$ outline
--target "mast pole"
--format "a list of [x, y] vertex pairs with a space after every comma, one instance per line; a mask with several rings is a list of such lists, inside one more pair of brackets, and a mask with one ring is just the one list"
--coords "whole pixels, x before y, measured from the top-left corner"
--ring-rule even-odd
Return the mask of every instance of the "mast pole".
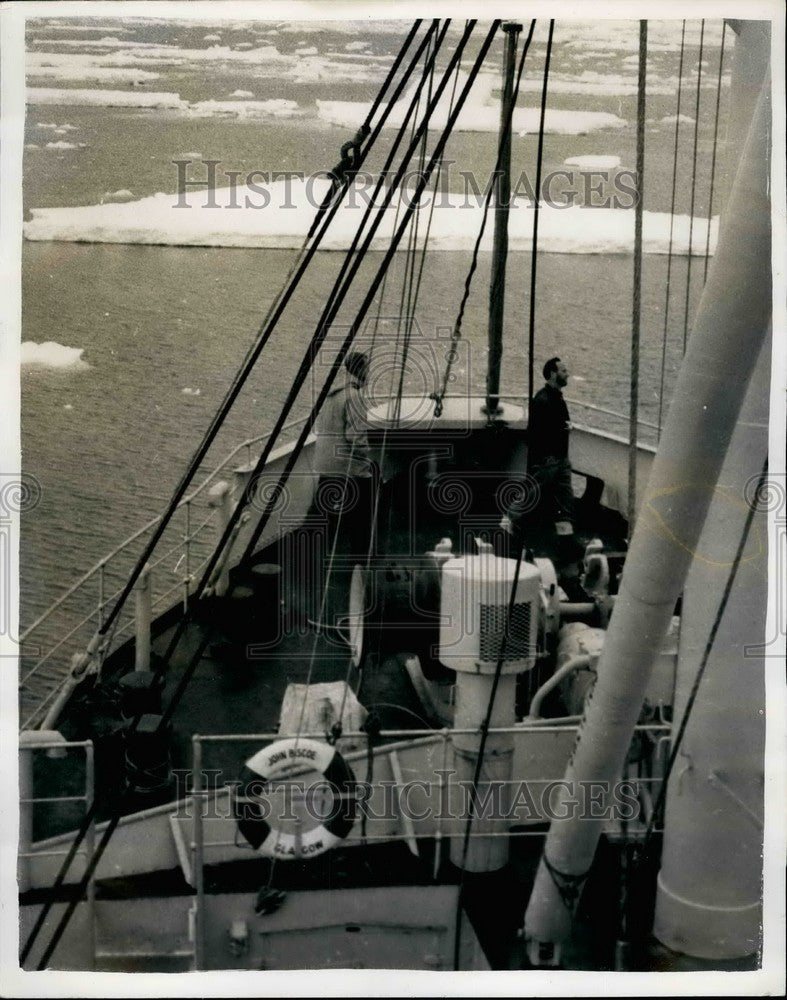
[[627, 513], [629, 528], [628, 539], [633, 535], [636, 511], [639, 391], [642, 264], [643, 215], [645, 156], [646, 74], [647, 60], [647, 20], [640, 20], [639, 39], [638, 105], [637, 118], [636, 153], [637, 199], [635, 209], [635, 224], [630, 384], [628, 491]]
[[506, 36], [506, 47], [503, 71], [498, 168], [495, 179], [495, 203], [492, 270], [490, 286], [488, 340], [487, 387], [485, 411], [491, 421], [501, 410], [499, 403], [500, 375], [505, 297], [505, 279], [508, 248], [508, 222], [511, 187], [510, 175], [511, 159], [511, 122], [514, 100], [513, 89], [517, 43], [522, 27], [520, 23], [508, 22], [501, 27]]

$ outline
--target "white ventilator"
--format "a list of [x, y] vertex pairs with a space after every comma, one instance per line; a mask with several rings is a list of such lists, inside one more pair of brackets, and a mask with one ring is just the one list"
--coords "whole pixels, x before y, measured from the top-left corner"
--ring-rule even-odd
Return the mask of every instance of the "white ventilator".
[[536, 662], [538, 621], [540, 602], [541, 576], [537, 567], [523, 561], [520, 567], [507, 638], [504, 647], [503, 642], [516, 569], [516, 561], [495, 556], [489, 543], [479, 543], [479, 553], [446, 560], [442, 568], [441, 624], [439, 659], [445, 666], [458, 671], [481, 672], [495, 671], [502, 648], [504, 674], [519, 673], [532, 668]]
[[490, 730], [512, 728], [515, 721], [516, 674], [532, 669], [536, 661], [541, 575], [537, 567], [521, 561], [518, 574], [516, 561], [495, 556], [490, 545], [477, 541], [479, 553], [446, 560], [442, 567], [439, 661], [457, 672], [453, 744], [456, 782], [450, 790], [452, 816], [461, 817], [451, 841], [451, 856], [453, 863], [475, 873], [503, 868], [508, 858], [508, 838], [499, 834], [506, 832], [513, 754], [513, 732], [490, 732], [485, 743], [482, 776], [477, 786], [478, 799], [485, 807], [473, 811], [470, 840], [465, 854], [464, 833], [470, 807], [463, 794], [475, 777], [481, 739], [481, 726], [486, 720], [498, 662], [503, 659], [489, 723]]

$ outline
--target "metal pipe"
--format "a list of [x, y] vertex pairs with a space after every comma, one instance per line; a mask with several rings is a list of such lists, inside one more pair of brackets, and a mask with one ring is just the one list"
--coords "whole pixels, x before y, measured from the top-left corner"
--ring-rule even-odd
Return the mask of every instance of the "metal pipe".
[[191, 574], [191, 546], [192, 542], [191, 527], [191, 501], [185, 502], [185, 522], [184, 545], [185, 569], [183, 584], [184, 584], [184, 592], [183, 609], [184, 613], [187, 611], [192, 579]]
[[17, 865], [17, 877], [19, 892], [24, 892], [31, 887], [31, 855], [33, 824], [33, 770], [32, 749], [24, 745], [24, 738], [30, 735], [28, 730], [20, 734], [20, 743], [18, 755], [20, 801], [19, 806], [19, 849]]
[[[69, 674], [65, 679], [39, 728], [40, 731], [54, 731], [60, 716], [74, 690], [84, 677], [88, 665], [93, 654], [89, 651], [86, 655], [74, 654]], [[88, 655], [90, 659], [83, 663]]]
[[[95, 793], [95, 770], [94, 747], [92, 741], [84, 747], [85, 757], [85, 790], [84, 803], [86, 814], [92, 814], [86, 833], [85, 840], [86, 864], [89, 868], [93, 859], [95, 850], [95, 836], [96, 828], [93, 808]], [[88, 951], [91, 963], [91, 968], [95, 969], [96, 951], [96, 898], [95, 871], [88, 880], [86, 895], [87, 907], [87, 929], [89, 945]]]
[[561, 602], [559, 605], [559, 611], [561, 623], [572, 621], [590, 619], [597, 610], [595, 602]]
[[541, 705], [545, 696], [557, 686], [564, 677], [577, 670], [590, 668], [591, 662], [591, 657], [585, 654], [576, 656], [570, 659], [555, 671], [547, 681], [539, 687], [532, 699], [527, 716], [523, 721], [528, 722], [541, 717], [540, 713]]
[[193, 790], [192, 794], [193, 814], [193, 871], [195, 891], [194, 932], [194, 960], [195, 972], [204, 968], [205, 937], [204, 914], [204, 831], [202, 817], [204, 798], [202, 784], [203, 773], [202, 768], [202, 745], [200, 736], [196, 733], [192, 738], [192, 776]]
[[[664, 804], [665, 823], [661, 869], [658, 876], [653, 934], [665, 947], [703, 959], [736, 959], [758, 950], [762, 926], [763, 770], [765, 751], [765, 649], [743, 644], [766, 639], [767, 577], [767, 506], [751, 485], [761, 482], [763, 455], [767, 452], [771, 362], [770, 342], [766, 339], [720, 479], [724, 488], [716, 491], [700, 544], [700, 552], [719, 554], [737, 546], [743, 557], [735, 570], [698, 560], [693, 564], [684, 590], [673, 716], [682, 721], [672, 743], [692, 764], [683, 775], [673, 766]], [[712, 620], [717, 631], [709, 650], [709, 624]], [[708, 816], [723, 816], [723, 822], [708, 822]]]
[[[471, 733], [452, 732], [456, 783], [452, 786], [455, 794], [450, 806], [451, 816], [462, 816], [463, 823], [467, 823], [468, 813], [472, 816], [473, 839], [466, 848], [461, 835], [451, 839], [451, 860], [458, 867], [471, 872], [487, 872], [502, 868], [508, 861], [509, 853], [506, 841], [487, 841], [483, 835], [496, 829], [507, 812], [510, 795], [508, 784], [512, 774], [514, 740], [510, 730], [504, 728], [514, 722], [516, 675], [512, 673], [500, 675], [489, 728], [484, 741], [483, 725], [495, 676], [490, 673], [472, 673], [457, 671], [455, 717]], [[488, 800], [493, 806], [479, 815], [474, 813], [474, 804], [465, 800], [465, 789], [475, 787], [479, 802]], [[474, 784], [479, 756], [483, 749], [482, 780]]]
[[442, 732], [443, 740], [442, 766], [438, 776], [439, 798], [439, 807], [434, 836], [434, 849], [433, 880], [437, 880], [441, 861], [443, 833], [442, 829], [443, 815], [446, 809], [446, 787], [445, 776], [447, 772], [449, 745], [449, 730], [445, 727]]
[[[747, 387], [770, 321], [772, 299], [769, 184], [768, 168], [769, 86], [762, 89], [721, 232], [718, 249], [703, 294], [641, 510], [600, 662], [593, 696], [586, 704], [585, 724], [566, 775], [568, 789], [578, 780], [618, 781], [656, 656], [686, 579]], [[550, 868], [541, 860], [525, 919], [525, 933], [536, 942], [562, 942], [570, 934], [571, 916], [551, 873], [582, 878], [590, 868], [603, 825], [585, 817], [581, 822], [554, 819], [543, 851]]]
[[508, 251], [508, 224], [511, 193], [510, 177], [511, 159], [511, 118], [513, 111], [513, 89], [517, 43], [522, 24], [506, 23], [502, 27], [506, 37], [506, 49], [504, 66], [500, 121], [500, 146], [497, 175], [495, 179], [495, 203], [492, 270], [490, 286], [489, 311], [486, 412], [490, 418], [500, 412], [499, 396], [505, 297], [506, 266]]

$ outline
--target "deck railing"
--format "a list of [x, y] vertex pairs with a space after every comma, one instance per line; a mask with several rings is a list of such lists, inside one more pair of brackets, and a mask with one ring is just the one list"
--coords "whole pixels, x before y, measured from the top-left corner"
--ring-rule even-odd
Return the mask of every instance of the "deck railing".
[[[102, 626], [123, 589], [125, 582], [161, 519], [161, 515], [153, 518], [118, 545], [87, 571], [23, 631], [20, 638], [20, 729], [27, 729], [39, 726], [67, 679], [72, 658], [82, 655], [91, 639]], [[240, 465], [252, 465], [256, 453], [270, 436], [269, 432], [242, 441], [179, 503], [147, 567], [147, 577], [151, 586], [150, 607], [154, 615], [163, 612], [180, 596], [185, 607], [218, 539], [217, 519], [220, 513], [209, 492], [227, 473]], [[134, 601], [128, 601], [108, 633], [109, 643], [105, 655], [117, 644], [135, 633]], [[303, 425], [305, 417], [286, 424], [283, 430], [289, 432]]]
[[[382, 729], [377, 735], [376, 753], [390, 758], [390, 778], [378, 775], [370, 781], [370, 790], [385, 787], [402, 791], [407, 783], [398, 757], [419, 744], [433, 749], [434, 781], [425, 780], [426, 774], [419, 769], [415, 783], [432, 803], [431, 793], [435, 790], [437, 808], [433, 816], [419, 815], [418, 820], [401, 811], [396, 834], [386, 827], [375, 833], [371, 828], [349, 837], [348, 842], [368, 844], [404, 839], [413, 855], [421, 856], [423, 850], [431, 850], [433, 876], [436, 880], [450, 839], [464, 836], [469, 814], [452, 815], [451, 792], [461, 785], [450, 766], [454, 737], [478, 734], [478, 729], [445, 727], [440, 729]], [[184, 876], [195, 891], [193, 915], [195, 969], [205, 967], [205, 866], [227, 860], [226, 850], [245, 850], [235, 834], [229, 839], [225, 822], [211, 823], [207, 803], [220, 793], [203, 780], [217, 771], [205, 768], [205, 751], [212, 747], [230, 744], [264, 746], [282, 739], [283, 733], [193, 734], [190, 799], [193, 806], [184, 813], [190, 820], [190, 837], [173, 821], [179, 840], [179, 853]], [[650, 765], [641, 757], [626, 763], [620, 779], [636, 790], [639, 809], [636, 817], [623, 823], [610, 821], [607, 835], [632, 842], [641, 839], [647, 826], [664, 777], [671, 725], [660, 720], [636, 725], [633, 734], [649, 740], [654, 748]], [[512, 726], [490, 727], [489, 736], [507, 735], [513, 740], [527, 739], [530, 734], [568, 735], [574, 740], [580, 728], [574, 716], [564, 718], [525, 719]], [[497, 829], [490, 828], [490, 822], [470, 824], [469, 839], [543, 837], [543, 827], [500, 815]], [[343, 733], [343, 739], [357, 748], [342, 754], [347, 762], [366, 766], [368, 733], [360, 730]], [[557, 773], [493, 781], [497, 786], [547, 786], [564, 781], [564, 769]], [[308, 800], [308, 792], [295, 780], [299, 775], [292, 771], [287, 777], [273, 780], [273, 785], [290, 785], [287, 814]], [[324, 741], [324, 732], [302, 732], [299, 738]], [[356, 801], [367, 803], [368, 793]], [[310, 773], [306, 764], [302, 773]], [[355, 793], [346, 792], [351, 800]]]

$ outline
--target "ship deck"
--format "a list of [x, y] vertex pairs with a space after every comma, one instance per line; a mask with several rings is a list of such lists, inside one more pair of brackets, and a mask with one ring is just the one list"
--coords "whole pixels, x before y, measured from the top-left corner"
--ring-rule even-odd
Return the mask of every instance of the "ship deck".
[[[346, 680], [382, 729], [440, 729], [441, 723], [428, 715], [410, 680], [401, 654], [376, 631], [366, 648], [362, 672], [352, 665], [348, 646], [335, 627], [346, 614], [352, 566], [348, 537], [341, 529], [333, 559], [326, 555], [320, 565], [331, 564], [330, 582], [323, 604], [319, 582], [304, 572], [264, 572], [256, 576], [268, 590], [264, 600], [250, 586], [254, 571], [234, 572], [229, 595], [203, 602], [186, 626], [167, 665], [160, 704], [170, 706], [187, 670], [193, 671], [172, 715], [168, 740], [169, 767], [176, 776], [192, 769], [192, 735], [276, 733], [282, 700], [288, 685]], [[107, 661], [100, 685], [89, 682], [76, 692], [61, 728], [67, 739], [92, 738], [96, 744], [96, 793], [99, 823], [119, 810], [127, 814], [169, 802], [188, 790], [175, 779], [134, 794], [124, 790], [125, 763], [124, 722], [119, 716], [118, 680], [133, 668], [133, 649], [127, 645]], [[499, 511], [474, 510], [462, 520], [402, 492], [408, 485], [394, 480], [382, 488], [372, 568], [390, 579], [392, 569], [418, 568], [425, 553], [445, 536], [454, 539], [454, 551], [471, 551], [472, 538], [484, 533], [500, 546]], [[529, 836], [511, 839], [511, 860], [504, 870], [484, 876], [464, 875], [462, 901], [493, 968], [521, 967], [523, 959], [516, 936], [547, 830], [532, 829]], [[417, 858], [401, 842], [337, 848], [319, 857], [276, 866], [276, 886], [291, 892], [330, 886], [349, 888], [388, 884], [433, 885], [432, 853], [426, 845]], [[576, 968], [613, 968], [615, 895], [607, 888], [589, 886], [577, 918], [570, 962]], [[98, 898], [190, 893], [182, 873], [177, 870], [97, 883]], [[270, 877], [270, 861], [256, 857], [242, 863], [207, 866], [205, 888], [208, 893], [248, 891], [248, 885], [261, 885]], [[244, 760], [259, 748], [259, 741], [206, 743], [203, 767], [216, 785], [236, 781]], [[48, 759], [37, 775], [37, 796], [77, 790], [84, 778], [73, 757], [62, 761]], [[35, 810], [34, 840], [79, 827], [81, 804], [59, 803]], [[293, 553], [291, 537], [257, 554], [255, 566], [284, 567]], [[164, 618], [152, 643], [153, 667], [164, 656], [181, 623]], [[457, 884], [462, 874], [444, 857], [437, 879], [442, 883]], [[601, 868], [613, 874], [619, 859], [616, 848], [605, 845]], [[545, 538], [533, 553], [556, 555], [555, 538]], [[603, 521], [579, 523], [584, 534], [604, 532]], [[46, 898], [48, 893], [36, 889], [22, 896], [27, 903]], [[620, 536], [609, 533], [604, 541], [612, 548], [620, 548]], [[296, 545], [312, 544], [314, 530], [303, 533]], [[414, 507], [420, 511], [416, 530], [406, 512]]]

